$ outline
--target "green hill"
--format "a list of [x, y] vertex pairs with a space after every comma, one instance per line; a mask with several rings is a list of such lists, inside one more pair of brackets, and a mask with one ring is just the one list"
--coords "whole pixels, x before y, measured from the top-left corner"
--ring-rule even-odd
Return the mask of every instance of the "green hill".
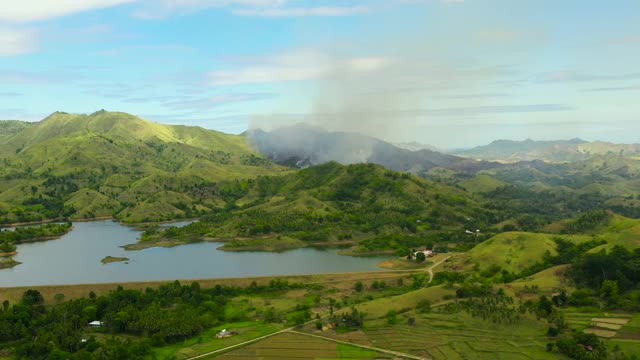
[[259, 177], [253, 180], [229, 182], [221, 190], [227, 202], [226, 207], [202, 218], [199, 222], [180, 229], [167, 230], [162, 234], [153, 234], [148, 240], [173, 239], [179, 242], [198, 239], [204, 236], [226, 239], [239, 237], [260, 239], [262, 245], [265, 238], [275, 238], [285, 236], [313, 243], [346, 240], [361, 241], [362, 246], [369, 250], [382, 249], [394, 250], [422, 246], [434, 241], [433, 234], [443, 231], [452, 230], [463, 235], [465, 226], [484, 226], [493, 215], [470, 197], [466, 191], [455, 187], [430, 181], [411, 175], [394, 172], [373, 164], [342, 165], [332, 162], [277, 177]]
[[519, 272], [541, 260], [547, 251], [553, 256], [557, 255], [556, 244], [553, 240], [554, 237], [559, 237], [567, 241], [574, 243], [586, 242], [592, 239], [592, 236], [582, 235], [558, 235], [537, 233], [517, 232], [505, 232], [497, 235], [479, 244], [467, 253], [470, 264], [478, 263], [481, 269], [485, 269], [492, 265], [498, 265], [502, 268], [512, 272]]
[[92, 218], [102, 216], [113, 216], [124, 221], [135, 222], [154, 221], [195, 216], [222, 203], [216, 186], [219, 181], [280, 173], [285, 169], [272, 163], [251, 149], [243, 136], [231, 135], [196, 127], [164, 125], [153, 123], [125, 113], [99, 111], [89, 115], [55, 113], [41, 121], [0, 139], [0, 205], [0, 223], [23, 221], [35, 221], [63, 216], [74, 218]]

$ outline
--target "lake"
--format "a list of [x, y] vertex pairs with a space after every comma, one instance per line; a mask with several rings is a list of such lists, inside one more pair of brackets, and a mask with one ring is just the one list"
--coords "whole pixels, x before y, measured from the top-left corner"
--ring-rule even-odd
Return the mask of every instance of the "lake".
[[[280, 253], [258, 252], [228, 252], [216, 250], [222, 243], [206, 242], [184, 245], [171, 248], [154, 248], [137, 251], [126, 251], [119, 246], [134, 243], [142, 232], [109, 220], [74, 223], [74, 230], [56, 240], [18, 245], [18, 254], [13, 258], [23, 263], [13, 268], [0, 270], [0, 287], [44, 285], [141, 281], [281, 275], [382, 270], [375, 265], [381, 257], [369, 258], [340, 256], [335, 249], [302, 248]], [[99, 261], [107, 256], [128, 257], [130, 261], [103, 264]], [[181, 222], [176, 225], [184, 225], [189, 222]]]

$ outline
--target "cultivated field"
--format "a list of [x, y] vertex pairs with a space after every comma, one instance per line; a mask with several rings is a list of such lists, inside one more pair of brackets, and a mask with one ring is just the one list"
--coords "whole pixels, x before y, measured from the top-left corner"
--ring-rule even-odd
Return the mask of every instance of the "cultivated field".
[[374, 351], [321, 339], [294, 333], [282, 333], [239, 349], [215, 357], [216, 359], [229, 360], [280, 359], [298, 359], [302, 360], [307, 359], [311, 360], [318, 359], [376, 359], [391, 358], [391, 356], [380, 354]]
[[[546, 323], [528, 317], [515, 324], [496, 324], [470, 316], [465, 313], [447, 314], [435, 312], [420, 314], [411, 311], [398, 316], [398, 323], [390, 326], [385, 319], [370, 320], [366, 321], [364, 330], [339, 334], [332, 331], [318, 331], [310, 326], [306, 327], [305, 331], [349, 342], [385, 349], [436, 360], [463, 359], [563, 359], [559, 354], [547, 352], [545, 348], [548, 341], [546, 334]], [[415, 325], [407, 325], [408, 317], [415, 317]]]

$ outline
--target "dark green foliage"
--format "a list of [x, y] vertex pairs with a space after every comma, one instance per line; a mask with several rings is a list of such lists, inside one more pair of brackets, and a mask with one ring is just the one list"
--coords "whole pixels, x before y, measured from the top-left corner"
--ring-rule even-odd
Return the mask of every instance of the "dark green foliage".
[[579, 285], [600, 291], [605, 281], [615, 281], [620, 292], [625, 292], [638, 287], [640, 284], [640, 269], [637, 264], [640, 260], [640, 249], [637, 249], [632, 252], [620, 246], [616, 246], [607, 253], [603, 250], [597, 253], [586, 254], [575, 262], [568, 274]]
[[365, 314], [361, 313], [355, 307], [351, 307], [351, 312], [344, 312], [340, 314], [335, 314], [330, 316], [330, 321], [333, 327], [338, 331], [346, 331], [357, 330], [362, 328], [364, 322], [364, 318]]
[[561, 339], [557, 340], [556, 344], [558, 351], [568, 356], [573, 359], [584, 360], [607, 360], [607, 348], [604, 342], [599, 339], [595, 334], [586, 334], [581, 332], [577, 332], [569, 336], [566, 336]]
[[396, 324], [397, 322], [397, 311], [392, 309], [387, 312], [386, 317], [387, 324], [392, 325]]
[[494, 292], [490, 287], [483, 287], [467, 286], [467, 290], [462, 294], [456, 294], [466, 300], [460, 302], [461, 308], [474, 317], [480, 317], [485, 320], [488, 320], [494, 323], [515, 323], [520, 319], [521, 313], [514, 303], [513, 298], [505, 295], [503, 291]]
[[561, 190], [537, 191], [521, 185], [508, 185], [494, 190], [483, 195], [486, 200], [488, 209], [494, 209], [499, 216], [499, 221], [511, 219], [516, 219], [520, 229], [526, 231], [535, 231], [548, 224], [559, 219], [571, 217], [580, 212], [594, 211], [605, 208], [606, 197], [598, 193], [590, 194], [578, 194]]
[[416, 257], [416, 261], [419, 262], [424, 262], [426, 259], [426, 255], [422, 252], [417, 252]]
[[562, 233], [569, 234], [583, 233], [588, 232], [597, 228], [608, 224], [610, 218], [610, 214], [605, 210], [599, 209], [597, 210], [591, 211], [583, 214], [576, 218], [567, 222], [562, 229]]
[[58, 237], [65, 234], [71, 230], [72, 225], [69, 221], [68, 223], [52, 224], [47, 224], [38, 226], [22, 227], [17, 228], [13, 231], [4, 230], [0, 231], [0, 242], [10, 242], [16, 244], [32, 241], [44, 238]]
[[[267, 294], [306, 286], [275, 279], [270, 284], [243, 288], [217, 286], [210, 289], [202, 289], [197, 282], [184, 286], [177, 281], [155, 289], [149, 288], [143, 291], [118, 288], [105, 295], [77, 299], [46, 307], [42, 305], [44, 300], [37, 290], [26, 290], [21, 302], [12, 306], [6, 301], [0, 314], [0, 343], [11, 343], [17, 359], [140, 359], [149, 353], [150, 346], [178, 342], [196, 335], [205, 329], [225, 321], [244, 319], [242, 313], [237, 317], [227, 319], [225, 307], [231, 297], [246, 294]], [[91, 338], [86, 343], [79, 340], [85, 336], [88, 323], [95, 320], [102, 321], [104, 325], [99, 331], [114, 335], [127, 334], [143, 337], [138, 341], [123, 341], [113, 337], [101, 343]], [[296, 323], [301, 323], [311, 318], [308, 306], [300, 306], [286, 316]], [[281, 315], [273, 313], [269, 316], [267, 308], [264, 313], [265, 321], [282, 319]]]

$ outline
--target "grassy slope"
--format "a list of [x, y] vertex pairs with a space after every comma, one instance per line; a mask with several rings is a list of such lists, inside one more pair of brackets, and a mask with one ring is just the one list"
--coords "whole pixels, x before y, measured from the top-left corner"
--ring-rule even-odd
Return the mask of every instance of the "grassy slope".
[[[265, 177], [239, 184], [234, 202], [239, 208], [224, 213], [217, 217], [203, 217], [199, 223], [186, 227], [183, 233], [176, 236], [168, 233], [155, 235], [147, 241], [160, 241], [169, 238], [178, 242], [191, 241], [204, 235], [227, 240], [238, 237], [255, 239], [238, 241], [224, 247], [242, 250], [237, 245], [242, 245], [252, 250], [259, 246], [277, 247], [277, 237], [299, 239], [309, 243], [346, 240], [354, 242], [387, 234], [411, 236], [417, 242], [422, 241], [437, 226], [442, 229], [457, 230], [467, 224], [467, 218], [481, 219], [487, 212], [462, 189], [387, 170], [378, 165], [366, 164], [344, 166], [336, 163], [326, 163], [280, 177]], [[413, 225], [413, 231], [407, 228]], [[269, 230], [262, 230], [267, 225]]]
[[151, 221], [188, 216], [221, 204], [215, 188], [215, 182], [232, 179], [280, 173], [284, 170], [253, 151], [242, 136], [231, 135], [196, 127], [162, 125], [146, 121], [128, 114], [101, 111], [90, 115], [55, 113], [42, 121], [0, 140], [0, 160], [4, 165], [0, 170], [0, 222], [20, 221], [18, 213], [27, 213], [21, 217], [36, 220], [52, 215], [24, 205], [26, 199], [42, 197], [46, 200], [62, 201], [70, 210], [72, 218], [90, 218], [102, 216], [113, 216], [130, 222]]
[[481, 243], [468, 252], [467, 257], [468, 263], [472, 265], [478, 263], [481, 269], [485, 269], [492, 265], [496, 264], [509, 271], [514, 272], [519, 272], [541, 260], [547, 250], [553, 255], [557, 255], [555, 242], [551, 239], [554, 237], [560, 237], [568, 241], [575, 242], [584, 242], [592, 239], [592, 237], [587, 235], [561, 235], [534, 233], [518, 232], [507, 232], [499, 234], [492, 238]]

